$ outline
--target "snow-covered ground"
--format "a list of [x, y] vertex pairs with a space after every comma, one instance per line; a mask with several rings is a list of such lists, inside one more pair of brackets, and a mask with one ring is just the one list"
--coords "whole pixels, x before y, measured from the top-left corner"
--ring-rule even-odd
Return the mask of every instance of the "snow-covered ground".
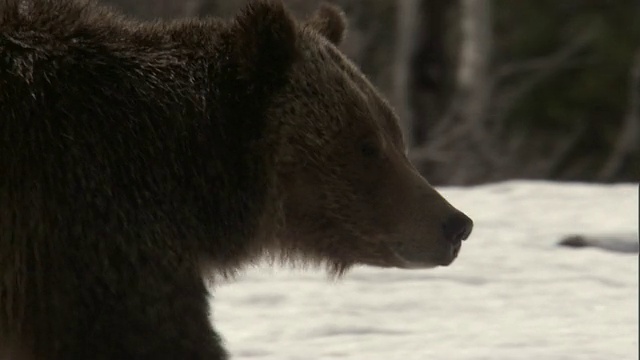
[[619, 253], [595, 248], [567, 248], [556, 245], [562, 237], [573, 234], [626, 236], [627, 241], [638, 241], [638, 185], [605, 186], [516, 181], [469, 188], [444, 188], [440, 190], [454, 205], [471, 216], [475, 223], [473, 235], [463, 246], [460, 256], [451, 267], [428, 270], [396, 270], [361, 267], [353, 270], [337, 282], [327, 280], [327, 275], [318, 269], [296, 270], [264, 266], [250, 269], [234, 281], [218, 285], [214, 292], [213, 319], [234, 359], [372, 359], [441, 359], [445, 360], [468, 359], [559, 359], [638, 359], [638, 254]]

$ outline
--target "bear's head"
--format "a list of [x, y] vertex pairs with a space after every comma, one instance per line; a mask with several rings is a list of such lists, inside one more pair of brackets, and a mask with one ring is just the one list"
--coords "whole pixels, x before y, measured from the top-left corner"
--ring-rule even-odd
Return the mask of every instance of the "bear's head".
[[278, 185], [282, 223], [277, 235], [278, 246], [287, 255], [301, 255], [306, 259], [328, 263], [335, 272], [340, 273], [355, 264], [405, 268], [424, 268], [450, 264], [457, 257], [462, 241], [468, 237], [473, 225], [470, 219], [447, 202], [416, 170], [409, 161], [397, 117], [388, 103], [354, 64], [339, 51], [338, 47], [344, 36], [346, 22], [343, 13], [333, 5], [322, 5], [310, 19], [302, 23], [296, 22], [280, 3], [260, 1], [252, 3], [234, 20], [242, 36], [237, 45], [245, 54], [245, 72], [259, 88], [261, 82], [281, 81], [281, 85], [271, 93], [266, 112], [274, 147], [275, 177]]

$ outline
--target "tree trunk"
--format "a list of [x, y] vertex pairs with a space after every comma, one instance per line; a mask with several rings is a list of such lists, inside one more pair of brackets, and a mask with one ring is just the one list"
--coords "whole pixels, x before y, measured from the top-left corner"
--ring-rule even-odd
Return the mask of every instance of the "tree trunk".
[[487, 134], [487, 113], [491, 99], [492, 92], [489, 74], [492, 42], [491, 19], [491, 0], [460, 0], [461, 39], [460, 54], [457, 75], [457, 99], [452, 106], [457, 106], [458, 120], [459, 124], [455, 124], [454, 128], [461, 127], [467, 129], [464, 136], [456, 141], [454, 145], [460, 149], [455, 152], [455, 171], [451, 176], [450, 181], [455, 184], [463, 184], [484, 178], [484, 174], [491, 164], [497, 161], [493, 153], [496, 149], [492, 148], [496, 143], [492, 138], [492, 134]]
[[410, 101], [410, 83], [411, 69], [410, 65], [415, 46], [415, 37], [419, 0], [397, 0], [397, 28], [396, 53], [393, 92], [393, 102], [399, 118], [406, 145], [410, 149], [414, 144], [413, 124], [416, 120], [413, 113]]
[[617, 176], [620, 171], [624, 166], [627, 159], [634, 154], [637, 156], [640, 151], [640, 48], [636, 52], [635, 59], [630, 70], [629, 93], [629, 101], [627, 113], [616, 142], [616, 145], [601, 171], [599, 175], [599, 180], [604, 181], [610, 181]]

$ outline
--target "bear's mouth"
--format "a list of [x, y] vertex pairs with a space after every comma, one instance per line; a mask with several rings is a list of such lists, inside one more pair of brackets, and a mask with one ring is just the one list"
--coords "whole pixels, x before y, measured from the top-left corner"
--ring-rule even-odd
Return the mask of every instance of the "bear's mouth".
[[401, 243], [390, 246], [391, 251], [395, 257], [396, 267], [404, 269], [426, 269], [441, 266], [448, 266], [452, 264], [459, 254], [461, 247], [461, 243], [460, 242], [451, 245], [447, 244], [442, 244], [432, 251], [415, 249], [407, 246]]

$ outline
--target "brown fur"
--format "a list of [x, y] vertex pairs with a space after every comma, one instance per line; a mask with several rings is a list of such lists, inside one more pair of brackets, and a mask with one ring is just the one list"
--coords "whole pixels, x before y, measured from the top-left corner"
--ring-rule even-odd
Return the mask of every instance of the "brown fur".
[[[345, 29], [344, 18], [336, 8], [326, 6], [305, 23], [297, 23], [279, 2], [255, 1], [232, 21], [214, 19], [151, 23], [133, 22], [89, 1], [0, 0], [0, 162], [0, 356], [35, 359], [223, 359], [227, 356], [208, 319], [208, 302], [203, 271], [226, 275], [265, 254], [281, 260], [326, 263], [333, 273], [341, 273], [354, 264], [406, 267], [446, 266], [456, 257], [460, 240], [468, 235], [471, 224], [421, 178], [407, 160], [395, 114], [361, 73], [336, 48]], [[463, 222], [464, 227], [447, 225], [452, 217]]]

